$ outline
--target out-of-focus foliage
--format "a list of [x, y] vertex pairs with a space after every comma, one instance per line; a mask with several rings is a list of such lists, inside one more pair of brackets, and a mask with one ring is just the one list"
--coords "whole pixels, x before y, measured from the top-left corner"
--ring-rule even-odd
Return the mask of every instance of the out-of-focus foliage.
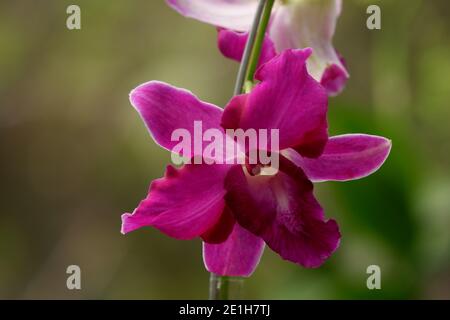
[[[103, 0], [57, 1], [1, 0], [0, 5], [0, 298], [203, 298], [207, 297], [208, 275], [202, 264], [200, 241], [181, 242], [171, 239], [152, 229], [145, 229], [124, 236], [119, 233], [121, 212], [132, 210], [145, 195], [150, 181], [161, 176], [170, 157], [153, 142], [128, 100], [128, 92], [139, 83], [155, 79], [190, 89], [201, 98], [223, 106], [231, 96], [238, 65], [221, 57], [216, 47], [216, 32], [214, 28], [182, 17], [167, 7], [162, 0], [107, 1]], [[339, 220], [343, 235], [340, 249], [321, 269], [306, 270], [284, 261], [267, 250], [257, 271], [245, 284], [245, 298], [450, 298], [450, 125], [450, 58], [450, 3], [445, 0], [422, 0], [374, 1], [382, 8], [382, 30], [369, 31], [365, 26], [367, 1], [346, 1], [335, 39], [336, 46], [347, 60], [351, 76], [344, 94], [330, 100], [330, 130], [333, 134], [360, 132], [384, 135], [394, 140], [392, 154], [384, 167], [371, 177], [355, 182], [318, 184], [315, 191], [328, 216]], [[67, 5], [75, 3], [82, 8], [82, 30], [69, 32], [65, 26]], [[82, 270], [82, 291], [66, 290], [66, 266], [78, 264]], [[382, 290], [369, 291], [366, 287], [366, 268], [373, 263], [382, 268]]]

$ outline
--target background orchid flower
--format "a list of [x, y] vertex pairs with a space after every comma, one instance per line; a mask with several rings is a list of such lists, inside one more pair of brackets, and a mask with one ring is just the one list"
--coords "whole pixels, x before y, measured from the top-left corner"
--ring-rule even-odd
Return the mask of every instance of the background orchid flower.
[[126, 233], [145, 226], [152, 226], [172, 237], [179, 239], [190, 239], [201, 237], [204, 241], [204, 262], [209, 271], [219, 275], [238, 276], [249, 276], [258, 264], [265, 243], [283, 258], [306, 267], [319, 267], [339, 246], [340, 234], [335, 220], [326, 221], [321, 206], [314, 197], [312, 181], [339, 180], [349, 180], [363, 177], [377, 170], [388, 156], [391, 144], [386, 138], [364, 135], [350, 135], [328, 138], [327, 127], [327, 96], [323, 87], [308, 74], [305, 61], [312, 54], [310, 49], [300, 50], [287, 50], [262, 66], [254, 77], [260, 81], [250, 93], [234, 97], [223, 111], [216, 106], [201, 101], [190, 92], [159, 82], [149, 82], [133, 90], [130, 97], [131, 102], [140, 114], [155, 141], [161, 146], [172, 151], [174, 143], [171, 139], [172, 130], [183, 128], [193, 132], [193, 121], [202, 121], [204, 129], [215, 128], [225, 135], [224, 129], [233, 128], [250, 129], [279, 129], [281, 155], [280, 168], [275, 175], [250, 174], [245, 166], [233, 164], [187, 164], [178, 169], [168, 166], [164, 177], [152, 182], [149, 193], [132, 214], [126, 212], [122, 217], [122, 232]]
[[[327, 89], [328, 95], [337, 95], [342, 91], [349, 76], [343, 60], [334, 48], [332, 42], [337, 20], [340, 15], [342, 6], [342, 0], [281, 0], [276, 2], [268, 31], [268, 35], [273, 44], [275, 51], [279, 53], [286, 49], [310, 47], [315, 51], [307, 63], [308, 72]], [[167, 0], [168, 4], [184, 16], [196, 19], [216, 26], [234, 31], [246, 33], [250, 28], [257, 5], [258, 0]], [[232, 46], [239, 43], [235, 42], [227, 44], [223, 43], [231, 38], [219, 36], [219, 46]], [[244, 50], [240, 47], [233, 50]]]

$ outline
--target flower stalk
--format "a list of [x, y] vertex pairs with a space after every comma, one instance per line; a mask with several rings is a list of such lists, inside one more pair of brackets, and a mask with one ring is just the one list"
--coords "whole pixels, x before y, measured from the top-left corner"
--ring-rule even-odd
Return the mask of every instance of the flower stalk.
[[252, 49], [251, 54], [247, 68], [246, 77], [246, 82], [253, 84], [254, 79], [254, 75], [256, 71], [261, 53], [262, 46], [266, 32], [269, 22], [274, 3], [274, 0], [267, 0], [263, 10], [262, 16], [259, 25], [257, 29], [256, 38]]
[[260, 0], [255, 16], [248, 38], [238, 73], [234, 93], [234, 95], [238, 95], [246, 91], [248, 91], [249, 83], [253, 84], [253, 78], [260, 56], [265, 33], [267, 29], [274, 3], [274, 0]]
[[[243, 93], [249, 93], [254, 85], [254, 77], [258, 64], [265, 35], [269, 22], [274, 3], [274, 0], [260, 0], [248, 38], [238, 73], [234, 93], [235, 96]], [[242, 279], [237, 279], [225, 276], [221, 276], [211, 273], [210, 280], [210, 285], [209, 296], [210, 300], [226, 300], [239, 298], [234, 296], [230, 296], [230, 288], [232, 284], [242, 285]], [[240, 288], [233, 288], [236, 294], [242, 292]]]
[[210, 300], [235, 300], [241, 298], [243, 281], [243, 277], [234, 277], [220, 276], [212, 273], [210, 281]]

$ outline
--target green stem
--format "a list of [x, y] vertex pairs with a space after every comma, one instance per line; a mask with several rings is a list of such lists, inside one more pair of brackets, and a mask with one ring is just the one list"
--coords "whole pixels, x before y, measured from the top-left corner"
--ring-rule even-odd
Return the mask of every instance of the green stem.
[[230, 282], [228, 277], [222, 276], [220, 280], [221, 282], [221, 291], [220, 300], [229, 300], [230, 298]]
[[213, 273], [211, 273], [210, 284], [210, 290], [209, 299], [212, 300], [229, 300], [229, 277], [224, 276], [220, 276]]
[[238, 95], [242, 93], [246, 79], [249, 64], [254, 45], [257, 35], [261, 19], [265, 5], [267, 0], [260, 0], [257, 9], [253, 22], [251, 29], [249, 33], [238, 73], [235, 87], [234, 91], [234, 95]]
[[249, 92], [253, 86], [254, 74], [257, 68], [265, 35], [270, 19], [271, 14], [275, 0], [260, 0], [254, 20], [250, 31], [238, 74], [235, 88], [234, 95], [238, 95], [244, 92]]
[[[274, 0], [268, 0], [264, 8], [260, 22], [257, 32], [256, 37], [250, 57], [248, 66], [246, 74], [246, 82], [253, 84], [254, 80], [254, 75], [258, 66], [260, 55], [261, 57], [261, 52], [266, 32], [270, 20], [272, 9], [274, 4]], [[246, 85], [244, 83], [244, 88]]]
[[242, 298], [242, 294], [243, 278], [239, 277], [220, 276], [212, 273], [210, 281], [210, 297], [209, 295], [210, 300], [238, 300]]
[[[246, 93], [250, 92], [254, 84], [254, 74], [257, 68], [265, 35], [268, 25], [275, 0], [260, 0], [255, 16], [252, 27], [250, 31], [238, 74], [234, 94], [238, 95], [244, 92]], [[225, 276], [221, 276], [211, 273], [209, 298], [212, 300], [228, 300], [230, 297], [230, 284], [233, 280], [229, 277]]]

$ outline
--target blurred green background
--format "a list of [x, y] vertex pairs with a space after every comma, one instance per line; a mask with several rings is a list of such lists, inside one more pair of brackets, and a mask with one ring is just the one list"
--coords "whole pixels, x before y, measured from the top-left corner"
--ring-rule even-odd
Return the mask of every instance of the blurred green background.
[[[120, 234], [120, 214], [133, 209], [145, 195], [150, 181], [161, 176], [171, 156], [153, 142], [128, 99], [128, 92], [140, 83], [155, 79], [190, 89], [202, 99], [223, 107], [231, 96], [238, 65], [220, 56], [216, 46], [216, 32], [213, 27], [183, 18], [159, 0], [8, 1], [0, 0], [0, 298], [81, 298], [194, 299], [207, 298], [209, 276], [203, 267], [200, 241], [176, 241], [149, 227], [125, 236]], [[296, 299], [405, 298], [450, 298], [450, 110], [450, 2], [445, 0], [345, 1], [335, 40], [336, 47], [347, 60], [351, 78], [343, 95], [330, 100], [329, 120], [332, 134], [360, 132], [387, 136], [393, 140], [393, 150], [386, 164], [379, 172], [362, 181], [317, 184], [316, 193], [328, 216], [338, 220], [343, 236], [340, 249], [319, 270], [307, 270], [282, 260], [267, 249], [255, 274], [245, 282], [243, 298]], [[66, 287], [66, 267], [72, 264], [80, 265], [82, 272], [82, 291], [69, 291]], [[382, 8], [382, 31], [366, 29], [366, 7], [375, 3]], [[382, 268], [382, 290], [369, 291], [366, 287], [366, 268], [373, 263]], [[70, 3], [81, 6], [82, 30], [69, 31], [66, 27], [66, 8]]]

